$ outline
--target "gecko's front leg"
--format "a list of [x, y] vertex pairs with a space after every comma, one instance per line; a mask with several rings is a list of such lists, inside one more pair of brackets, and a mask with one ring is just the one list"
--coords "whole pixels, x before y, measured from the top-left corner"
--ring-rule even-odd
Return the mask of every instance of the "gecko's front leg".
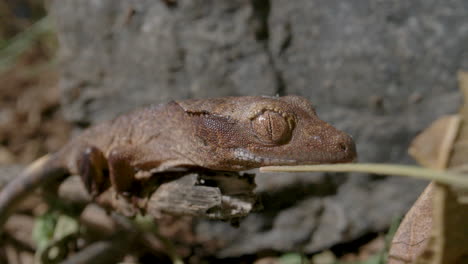
[[133, 157], [131, 149], [127, 147], [115, 147], [110, 151], [106, 160], [106, 158], [101, 150], [93, 146], [87, 146], [81, 151], [77, 162], [78, 172], [80, 175], [88, 192], [95, 198], [109, 187], [109, 181], [112, 188], [114, 188], [117, 193], [125, 195], [131, 191], [134, 181], [135, 171], [131, 164]]
[[115, 189], [116, 193], [123, 194], [125, 197], [131, 191], [133, 186], [135, 182], [135, 168], [131, 164], [134, 159], [133, 155], [134, 151], [127, 147], [122, 146], [113, 148], [109, 153], [108, 158], [109, 173], [111, 185]]
[[77, 164], [78, 172], [88, 192], [94, 197], [98, 195], [103, 192], [106, 186], [106, 182], [105, 175], [108, 170], [108, 164], [106, 159], [101, 150], [93, 146], [85, 146], [78, 157]]

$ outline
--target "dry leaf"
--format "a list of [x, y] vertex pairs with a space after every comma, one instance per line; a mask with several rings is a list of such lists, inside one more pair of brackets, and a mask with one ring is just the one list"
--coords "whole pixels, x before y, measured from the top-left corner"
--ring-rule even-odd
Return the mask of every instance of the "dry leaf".
[[446, 169], [454, 141], [458, 133], [461, 118], [457, 115], [451, 115], [442, 117], [432, 123], [429, 128], [426, 129], [413, 140], [408, 151], [411, 156], [420, 164], [425, 167], [433, 169], [442, 170]]
[[468, 121], [468, 72], [464, 72], [460, 71], [458, 75], [460, 89], [462, 93], [464, 98], [464, 102], [462, 107], [459, 113], [462, 119], [462, 124], [460, 128], [457, 140], [454, 144], [453, 153], [450, 159], [449, 163], [448, 168], [455, 168], [464, 165], [468, 164], [468, 126], [466, 125]]
[[[443, 184], [431, 183], [426, 189], [406, 216], [395, 236], [390, 250], [389, 259], [390, 264], [410, 263], [425, 264], [457, 264], [468, 263], [468, 204], [460, 203], [457, 198], [458, 194], [452, 189]], [[462, 167], [468, 164], [468, 105], [468, 72], [459, 72], [460, 87], [464, 95], [464, 104], [460, 111], [458, 116], [445, 117], [438, 120], [414, 140], [409, 152], [421, 165], [435, 169], [440, 169]]]
[[391, 246], [388, 259], [388, 264], [402, 264], [411, 263], [415, 258], [421, 254], [426, 247], [431, 233], [432, 223], [432, 215], [433, 211], [432, 208], [433, 200], [432, 200], [434, 189], [434, 183], [430, 183], [406, 215], [394, 236]]

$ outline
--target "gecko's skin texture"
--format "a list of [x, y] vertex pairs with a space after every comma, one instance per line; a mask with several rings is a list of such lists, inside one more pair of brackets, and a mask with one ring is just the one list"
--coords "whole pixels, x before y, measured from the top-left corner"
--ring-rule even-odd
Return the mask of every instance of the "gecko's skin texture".
[[2, 216], [12, 209], [13, 204], [20, 200], [32, 190], [56, 175], [65, 173], [81, 175], [87, 189], [94, 195], [98, 194], [110, 185], [121, 193], [130, 191], [135, 179], [135, 173], [141, 171], [162, 172], [178, 168], [200, 168], [212, 170], [239, 171], [270, 165], [295, 165], [350, 162], [356, 159], [355, 144], [350, 136], [318, 118], [313, 107], [307, 99], [297, 96], [268, 97], [245, 96], [180, 101], [144, 108], [90, 128], [74, 139], [44, 162], [15, 179], [0, 192], [0, 226], [2, 222]]

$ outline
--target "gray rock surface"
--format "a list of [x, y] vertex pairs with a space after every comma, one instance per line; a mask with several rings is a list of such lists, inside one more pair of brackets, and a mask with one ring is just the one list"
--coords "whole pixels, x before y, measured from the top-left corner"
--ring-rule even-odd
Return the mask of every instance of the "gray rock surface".
[[[306, 96], [314, 102], [321, 117], [353, 135], [356, 140], [361, 161], [411, 163], [405, 151], [413, 136], [440, 115], [456, 111], [460, 98], [456, 85], [456, 72], [461, 69], [468, 70], [468, 2], [464, 0], [371, 1], [319, 0], [235, 0], [178, 0], [176, 6], [169, 7], [162, 1], [101, 0], [93, 1], [55, 0], [52, 6], [52, 14], [56, 21], [61, 46], [63, 106], [67, 119], [82, 124], [94, 123], [141, 105], [183, 98], [231, 95], [253, 95], [298, 94]], [[384, 230], [396, 216], [401, 216], [423, 188], [424, 183], [406, 179], [358, 175], [349, 176], [296, 174], [257, 175], [258, 192], [263, 198], [264, 210], [248, 216], [236, 230], [226, 223], [199, 220], [195, 226], [198, 238], [204, 242], [216, 241], [220, 248], [219, 256], [235, 256], [252, 253], [262, 249], [316, 251], [337, 243], [352, 240], [366, 233]]]
[[168, 8], [163, 1], [134, 1], [126, 0], [80, 1], [66, 0], [54, 2], [52, 12], [57, 22], [63, 67], [63, 78], [60, 85], [63, 90], [64, 113], [69, 120], [82, 123], [91, 123], [112, 117], [141, 105], [165, 102], [179, 98], [256, 94], [275, 94], [275, 76], [263, 43], [257, 41], [253, 29], [256, 19], [252, 6], [243, 1], [179, 1], [177, 8]]

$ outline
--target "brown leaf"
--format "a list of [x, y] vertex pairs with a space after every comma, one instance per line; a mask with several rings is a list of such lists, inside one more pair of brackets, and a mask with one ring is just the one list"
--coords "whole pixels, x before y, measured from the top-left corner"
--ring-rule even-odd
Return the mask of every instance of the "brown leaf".
[[424, 252], [419, 257], [415, 263], [420, 264], [463, 264], [468, 263], [468, 204], [462, 204], [458, 202], [456, 192], [448, 187], [440, 184], [436, 184], [433, 200], [433, 226], [430, 240]]
[[[410, 263], [425, 264], [456, 264], [468, 263], [468, 204], [459, 202], [459, 193], [443, 184], [431, 183], [416, 202], [405, 217], [395, 236], [390, 250], [389, 259], [390, 264]], [[426, 130], [414, 140], [409, 150], [411, 155], [422, 165], [434, 169], [438, 169], [466, 167], [468, 163], [468, 110], [468, 72], [459, 72], [460, 89], [464, 95], [464, 103], [458, 115], [454, 116], [444, 117], [436, 121]]]
[[430, 183], [406, 215], [394, 236], [389, 254], [389, 264], [397, 264], [410, 263], [423, 252], [427, 244], [432, 226], [432, 200], [434, 189], [434, 183]]
[[442, 117], [435, 121], [412, 141], [411, 145], [408, 151], [411, 156], [421, 165], [428, 168], [442, 170], [446, 168], [451, 151], [460, 126], [460, 117], [457, 115], [451, 115]]

